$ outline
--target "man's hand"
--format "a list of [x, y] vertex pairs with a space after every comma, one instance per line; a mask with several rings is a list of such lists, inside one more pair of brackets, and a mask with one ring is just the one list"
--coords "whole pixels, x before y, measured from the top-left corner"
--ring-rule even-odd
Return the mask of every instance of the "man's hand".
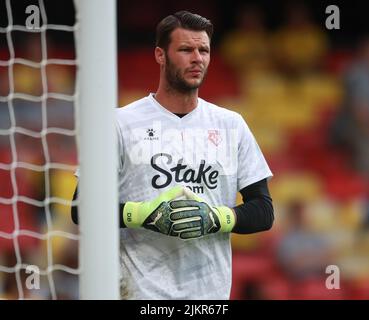
[[232, 209], [224, 206], [220, 207], [212, 207], [202, 199], [196, 196], [196, 200], [182, 200], [172, 201], [171, 206], [177, 210], [171, 214], [170, 217], [173, 222], [173, 226], [170, 235], [179, 237], [182, 239], [188, 239], [199, 238], [206, 235], [218, 232], [231, 232], [235, 223], [235, 217]]
[[[232, 209], [223, 206], [219, 207], [212, 207], [206, 202], [188, 189], [181, 186], [177, 186], [163, 193], [152, 201], [142, 202], [127, 202], [124, 207], [123, 212], [123, 217], [125, 225], [129, 228], [134, 228], [143, 227], [147, 229], [167, 235], [178, 237], [182, 239], [188, 239], [199, 238], [208, 234], [219, 232], [231, 232], [235, 223], [235, 216]], [[175, 200], [182, 196], [186, 196], [188, 200]]]
[[175, 211], [172, 205], [172, 200], [180, 197], [184, 195], [184, 190], [182, 186], [177, 186], [170, 189], [160, 195], [152, 201], [140, 202], [126, 202], [123, 211], [123, 218], [125, 225], [129, 228], [136, 228], [143, 227], [166, 235], [170, 234], [172, 228], [173, 222], [170, 218], [170, 215]]

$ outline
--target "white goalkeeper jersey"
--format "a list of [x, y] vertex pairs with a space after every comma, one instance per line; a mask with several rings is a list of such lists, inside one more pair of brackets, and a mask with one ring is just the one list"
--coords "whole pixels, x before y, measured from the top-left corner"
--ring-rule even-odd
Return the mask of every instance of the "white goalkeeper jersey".
[[[120, 202], [151, 200], [164, 191], [179, 184], [186, 186], [213, 206], [224, 205], [233, 208], [236, 204], [236, 195], [238, 191], [249, 185], [272, 175], [259, 147], [243, 118], [237, 113], [217, 106], [199, 98], [197, 107], [191, 112], [181, 118], [167, 110], [156, 101], [153, 94], [117, 110], [117, 124], [119, 147], [119, 190]], [[231, 286], [231, 258], [230, 233], [216, 233], [199, 239], [185, 240], [168, 236], [142, 228], [136, 229], [125, 228], [120, 230], [121, 248], [121, 299], [229, 299]]]

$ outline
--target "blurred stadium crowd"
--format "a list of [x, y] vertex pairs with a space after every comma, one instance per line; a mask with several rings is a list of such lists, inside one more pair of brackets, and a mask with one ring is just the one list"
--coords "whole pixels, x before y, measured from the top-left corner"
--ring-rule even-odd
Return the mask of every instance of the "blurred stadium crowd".
[[[369, 299], [369, 37], [361, 36], [347, 46], [341, 46], [325, 27], [324, 20], [316, 19], [311, 3], [297, 2], [283, 3], [279, 23], [270, 28], [270, 16], [261, 5], [240, 2], [233, 7], [232, 23], [223, 25], [222, 32], [215, 39], [211, 63], [207, 79], [200, 91], [201, 97], [241, 113], [253, 132], [274, 174], [270, 184], [276, 218], [274, 227], [268, 232], [245, 236], [233, 235], [233, 276], [232, 299]], [[79, 230], [71, 222], [67, 205], [44, 202], [46, 196], [71, 200], [75, 184], [72, 171], [47, 167], [46, 172], [20, 167], [11, 170], [4, 168], [16, 161], [42, 167], [48, 162], [78, 165], [75, 136], [44, 132], [48, 128], [75, 129], [74, 102], [48, 98], [45, 104], [14, 98], [12, 105], [0, 99], [0, 133], [0, 148], [0, 199], [10, 199], [14, 196], [26, 196], [43, 203], [38, 206], [19, 201], [14, 204], [0, 203], [0, 265], [17, 272], [0, 272], [0, 298], [19, 298], [17, 283], [23, 283], [25, 298], [52, 298], [50, 291], [55, 290], [58, 299], [78, 299], [78, 276], [58, 269], [42, 275], [41, 289], [28, 291], [24, 286], [25, 273], [18, 264], [34, 264], [45, 270], [52, 265], [62, 265], [78, 270], [78, 242], [56, 234], [44, 239], [13, 233], [15, 229], [27, 229], [43, 234], [57, 229], [77, 235]], [[127, 12], [120, 7], [121, 16], [119, 63], [119, 104], [124, 105], [157, 89], [158, 70], [153, 57], [152, 39], [147, 40], [147, 34], [151, 35], [158, 20], [167, 14], [153, 9], [149, 1], [142, 0], [137, 4], [131, 3]], [[74, 96], [76, 66], [49, 65], [45, 68], [47, 83], [43, 82], [40, 69], [15, 63], [13, 73], [14, 91], [41, 97], [44, 90]], [[42, 60], [40, 35], [13, 33], [16, 56], [38, 62]], [[168, 9], [188, 9], [211, 18], [216, 25], [223, 19], [216, 0], [207, 6], [188, 1], [187, 5]], [[57, 36], [48, 38], [48, 58], [75, 59], [73, 45], [60, 45]], [[326, 289], [326, 267], [334, 264], [340, 269], [340, 289]], [[0, 97], [7, 97], [12, 86], [8, 68], [0, 65]], [[9, 52], [5, 35], [0, 33], [0, 61], [9, 60]], [[13, 125], [42, 134], [38, 138], [10, 131]], [[137, 39], [129, 32], [125, 38], [127, 30], [137, 31]], [[13, 238], [2, 235], [13, 234]]]

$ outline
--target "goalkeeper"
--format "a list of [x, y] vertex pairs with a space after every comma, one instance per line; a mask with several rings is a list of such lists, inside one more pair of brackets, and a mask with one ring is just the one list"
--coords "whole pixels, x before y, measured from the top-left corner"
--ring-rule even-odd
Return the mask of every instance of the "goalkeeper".
[[[230, 232], [246, 234], [268, 230], [272, 227], [274, 216], [272, 203], [267, 183], [272, 174], [258, 145], [243, 118], [237, 113], [210, 103], [198, 97], [198, 92], [207, 72], [210, 60], [210, 44], [214, 26], [208, 19], [183, 10], [165, 18], [157, 25], [155, 59], [160, 69], [158, 91], [117, 110], [117, 126], [119, 146], [119, 183], [121, 255], [121, 299], [229, 299], [231, 286], [231, 255]], [[244, 203], [236, 207], [236, 193], [241, 192]], [[72, 220], [78, 224], [77, 208], [72, 208]]]

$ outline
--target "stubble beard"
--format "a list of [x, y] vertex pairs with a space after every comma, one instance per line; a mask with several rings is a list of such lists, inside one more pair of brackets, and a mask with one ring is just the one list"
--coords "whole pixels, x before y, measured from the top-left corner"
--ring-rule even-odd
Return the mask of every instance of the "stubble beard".
[[197, 83], [193, 84], [189, 83], [185, 80], [181, 74], [181, 72], [172, 62], [166, 52], [165, 54], [166, 56], [165, 75], [169, 91], [175, 91], [179, 92], [183, 94], [190, 94], [196, 91], [202, 84], [205, 78], [207, 73], [207, 68], [204, 73], [201, 80]]

